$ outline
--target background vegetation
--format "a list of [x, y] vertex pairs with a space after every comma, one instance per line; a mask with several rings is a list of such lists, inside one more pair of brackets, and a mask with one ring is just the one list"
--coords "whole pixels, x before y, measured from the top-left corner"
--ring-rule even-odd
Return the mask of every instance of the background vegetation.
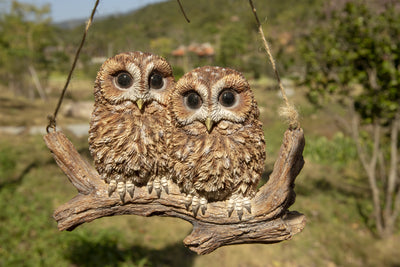
[[[182, 240], [192, 228], [188, 223], [175, 219], [153, 217], [123, 216], [99, 219], [69, 232], [58, 232], [52, 213], [55, 208], [70, 199], [76, 192], [54, 162], [35, 126], [44, 129], [47, 115], [53, 111], [85, 23], [73, 26], [69, 23], [54, 25], [49, 18], [49, 6], [38, 7], [13, 1], [10, 10], [1, 12], [0, 22], [0, 266], [399, 266], [400, 221], [395, 219], [391, 231], [380, 232], [377, 222], [388, 206], [393, 207], [399, 187], [398, 159], [395, 163], [397, 179], [387, 203], [388, 182], [385, 168], [391, 168], [392, 147], [398, 154], [399, 140], [391, 135], [399, 108], [399, 57], [400, 37], [399, 8], [390, 1], [331, 1], [313, 0], [301, 1], [287, 0], [267, 2], [255, 1], [259, 15], [264, 20], [264, 29], [271, 44], [287, 89], [302, 116], [301, 123], [306, 135], [305, 167], [296, 181], [297, 200], [292, 209], [306, 214], [308, 221], [305, 230], [290, 241], [273, 245], [242, 245], [221, 248], [207, 256], [196, 256], [182, 245]], [[267, 144], [266, 170], [263, 183], [272, 168], [286, 126], [277, 116], [277, 109], [282, 103], [259, 39], [248, 3], [236, 0], [182, 1], [192, 23], [186, 24], [175, 1], [159, 3], [128, 14], [95, 20], [64, 105], [92, 100], [92, 84], [102, 58], [124, 51], [141, 50], [162, 54], [172, 63], [177, 77], [194, 67], [206, 64], [229, 66], [242, 71], [250, 81], [260, 108]], [[368, 173], [360, 157], [360, 143], [366, 157], [372, 155], [374, 126], [379, 125], [381, 134], [377, 181], [381, 211], [377, 213]], [[67, 125], [88, 124], [88, 117], [71, 116], [63, 111], [57, 119], [80, 153], [90, 161], [86, 136], [79, 137], [66, 129]], [[210, 57], [202, 57], [189, 51], [184, 58], [171, 55], [181, 45], [195, 44], [210, 43], [216, 53]], [[347, 126], [351, 121], [350, 113], [358, 118], [359, 140]], [[367, 68], [376, 70], [375, 86], [371, 86]]]

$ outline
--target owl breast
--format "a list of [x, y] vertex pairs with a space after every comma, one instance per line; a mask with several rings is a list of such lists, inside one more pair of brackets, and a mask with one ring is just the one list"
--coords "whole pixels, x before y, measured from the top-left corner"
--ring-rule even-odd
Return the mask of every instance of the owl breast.
[[265, 152], [265, 144], [261, 125], [258, 121], [254, 121], [253, 124], [244, 125], [240, 125], [227, 122], [220, 122], [209, 134], [202, 123], [195, 123], [190, 126], [186, 127], [177, 128], [172, 137], [172, 152], [171, 156], [174, 163], [172, 167], [173, 177], [184, 193], [189, 194], [195, 193], [205, 198], [209, 201], [215, 201], [224, 200], [229, 197], [233, 192], [240, 193], [244, 196], [252, 197], [255, 193], [256, 188], [264, 168]]
[[125, 179], [131, 177], [136, 184], [141, 185], [147, 183], [151, 176], [157, 175], [160, 168], [166, 165], [166, 161], [163, 125], [166, 123], [166, 115], [164, 111], [164, 107], [155, 102], [146, 106], [146, 112], [142, 112], [136, 107], [134, 103], [128, 101], [119, 107], [112, 106], [108, 106], [95, 107], [89, 133], [90, 151], [94, 159], [96, 168], [107, 182], [108, 176], [117, 174], [122, 175]]

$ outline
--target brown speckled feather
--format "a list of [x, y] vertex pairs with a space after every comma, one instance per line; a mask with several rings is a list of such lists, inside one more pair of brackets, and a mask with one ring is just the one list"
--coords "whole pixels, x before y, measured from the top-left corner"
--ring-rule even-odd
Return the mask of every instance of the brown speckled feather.
[[166, 120], [164, 108], [157, 103], [152, 103], [146, 107], [146, 112], [141, 114], [136, 105], [130, 102], [126, 102], [124, 109], [116, 110], [114, 106], [96, 106], [94, 111], [90, 129], [90, 149], [95, 160], [95, 165], [100, 174], [104, 175], [105, 181], [109, 181], [119, 174], [126, 179], [131, 178], [136, 184], [141, 185], [146, 184], [150, 178], [158, 175], [157, 169], [166, 165], [165, 144], [163, 136], [165, 130], [163, 126]]
[[[115, 189], [115, 184], [121, 183], [120, 197], [124, 198], [124, 184], [130, 182], [137, 186], [142, 186], [167, 173], [167, 161], [165, 136], [164, 132], [170, 121], [166, 108], [170, 92], [173, 91], [175, 83], [170, 65], [162, 58], [149, 53], [135, 52], [118, 54], [107, 60], [103, 65], [98, 73], [95, 85], [95, 105], [90, 124], [89, 137], [89, 147], [95, 163], [96, 168], [106, 182], [114, 185], [110, 193]], [[162, 77], [163, 87], [155, 89], [151, 87], [150, 77], [155, 73]], [[130, 77], [127, 82], [122, 78], [123, 89], [118, 78], [121, 72]], [[144, 102], [140, 108], [138, 103], [139, 99]]]
[[[241, 74], [231, 69], [216, 67], [201, 67], [185, 75], [177, 82], [176, 89], [171, 95], [169, 109], [172, 121], [172, 128], [167, 132], [170, 143], [168, 147], [171, 159], [170, 164], [173, 174], [173, 178], [183, 193], [205, 198], [208, 202], [225, 200], [237, 195], [250, 198], [255, 195], [257, 185], [264, 169], [265, 153], [265, 143], [261, 123], [258, 119], [259, 113], [255, 100], [247, 82]], [[237, 102], [234, 106], [227, 108], [222, 107], [218, 101], [222, 90], [227, 88], [232, 89], [236, 92]], [[185, 96], [194, 90], [203, 100], [202, 107], [197, 110], [193, 110], [185, 106]], [[206, 128], [205, 123], [206, 118], [212, 118], [214, 125], [210, 133]]]

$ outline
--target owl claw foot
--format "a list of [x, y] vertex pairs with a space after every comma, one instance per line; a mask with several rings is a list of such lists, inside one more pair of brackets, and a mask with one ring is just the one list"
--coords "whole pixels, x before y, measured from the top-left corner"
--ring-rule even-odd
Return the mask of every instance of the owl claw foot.
[[158, 198], [162, 197], [161, 196], [161, 193], [163, 189], [168, 195], [169, 193], [168, 186], [168, 182], [167, 178], [163, 177], [161, 179], [157, 178], [156, 177], [153, 181], [149, 181], [147, 185], [148, 190], [149, 194], [151, 194], [153, 190], [153, 188], [156, 193]]
[[241, 197], [232, 198], [228, 200], [227, 209], [228, 211], [228, 215], [230, 218], [234, 210], [237, 214], [240, 220], [242, 219], [244, 212], [243, 208], [244, 208], [249, 212], [247, 213], [251, 214], [251, 202], [249, 198], [247, 197], [243, 197], [239, 196]]
[[108, 195], [109, 197], [116, 191], [118, 194], [120, 198], [123, 203], [125, 202], [125, 197], [127, 191], [132, 199], [132, 196], [133, 198], [135, 188], [134, 183], [133, 185], [132, 181], [127, 181], [126, 184], [120, 180], [117, 184], [116, 180], [112, 180], [109, 182], [108, 189]]
[[124, 200], [126, 192], [126, 186], [124, 182], [118, 182], [117, 187], [117, 191], [119, 195], [122, 202], [124, 203]]
[[188, 211], [191, 205], [192, 207], [192, 211], [195, 217], [197, 216], [199, 210], [201, 210], [202, 215], [205, 215], [205, 213], [207, 209], [207, 204], [208, 202], [206, 198], [197, 196], [187, 195], [186, 199], [185, 200], [185, 206]]
[[243, 200], [243, 207], [247, 210], [250, 215], [251, 213], [251, 202], [249, 198], [247, 197], [246, 196]]
[[147, 185], [148, 193], [151, 194], [153, 190], [153, 182], [149, 182]]
[[108, 196], [110, 197], [112, 194], [116, 189], [117, 185], [115, 180], [111, 180], [108, 186]]
[[192, 211], [194, 215], [194, 217], [196, 217], [199, 209], [200, 207], [200, 202], [199, 197], [195, 196], [194, 196], [192, 200]]
[[201, 199], [200, 197], [200, 207], [202, 212], [202, 216], [203, 214], [204, 216], [207, 209], [207, 202], [208, 204], [207, 198], [206, 200], [203, 196]]
[[154, 188], [155, 191], [158, 198], [160, 198], [162, 189], [161, 188], [161, 184], [159, 179], [155, 179], [153, 184]]
[[164, 190], [166, 193], [167, 194], [169, 194], [168, 181], [169, 180], [165, 177], [162, 177], [161, 180], [161, 185]]
[[186, 210], [190, 211], [189, 210], [191, 203], [192, 205], [192, 200], [193, 196], [189, 194], [190, 195], [187, 195], [185, 199], [185, 204], [184, 202], [186, 209]]
[[131, 182], [133, 181], [127, 181], [126, 184], [126, 190], [129, 194], [132, 199], [134, 195], [135, 185]]
[[159, 179], [157, 178], [156, 177], [153, 181], [149, 181], [147, 185], [148, 190], [149, 194], [151, 194], [153, 190], [155, 191], [158, 198], [160, 198], [162, 189], [161, 188], [161, 184]]

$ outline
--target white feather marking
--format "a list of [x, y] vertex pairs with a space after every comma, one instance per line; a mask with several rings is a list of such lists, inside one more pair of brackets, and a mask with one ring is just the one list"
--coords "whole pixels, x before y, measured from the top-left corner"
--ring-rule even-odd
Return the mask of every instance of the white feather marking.
[[[239, 123], [244, 121], [245, 119], [245, 115], [240, 116], [232, 110], [230, 110], [236, 106], [236, 105], [232, 107], [228, 108], [225, 107], [220, 104], [218, 99], [220, 94], [222, 90], [226, 89], [227, 83], [225, 82], [229, 79], [232, 79], [232, 75], [228, 75], [223, 77], [214, 84], [211, 88], [211, 92], [212, 96], [211, 99], [212, 105], [211, 118], [216, 122], [218, 122], [222, 120], [226, 120]], [[237, 95], [238, 98], [241, 95]], [[236, 103], [239, 103], [238, 99]]]
[[154, 62], [149, 62], [146, 67], [145, 70], [144, 76], [143, 78], [147, 80], [148, 80], [149, 75], [150, 75], [154, 68]]
[[127, 69], [126, 70], [132, 75], [133, 79], [133, 83], [131, 87], [127, 89], [126, 88], [122, 94], [121, 93], [121, 98], [127, 100], [135, 101], [139, 98], [143, 98], [143, 97], [140, 93], [141, 85], [140, 81], [141, 77], [141, 71], [139, 67], [133, 63], [131, 63], [127, 65]]
[[186, 107], [189, 111], [191, 111], [189, 115], [186, 117], [178, 116], [177, 119], [179, 123], [183, 125], [187, 125], [192, 123], [197, 120], [198, 121], [204, 122], [209, 115], [210, 115], [210, 111], [208, 105], [208, 92], [207, 88], [204, 84], [198, 83], [196, 84], [195, 90], [201, 97], [203, 102], [202, 106], [197, 110], [192, 110]]

